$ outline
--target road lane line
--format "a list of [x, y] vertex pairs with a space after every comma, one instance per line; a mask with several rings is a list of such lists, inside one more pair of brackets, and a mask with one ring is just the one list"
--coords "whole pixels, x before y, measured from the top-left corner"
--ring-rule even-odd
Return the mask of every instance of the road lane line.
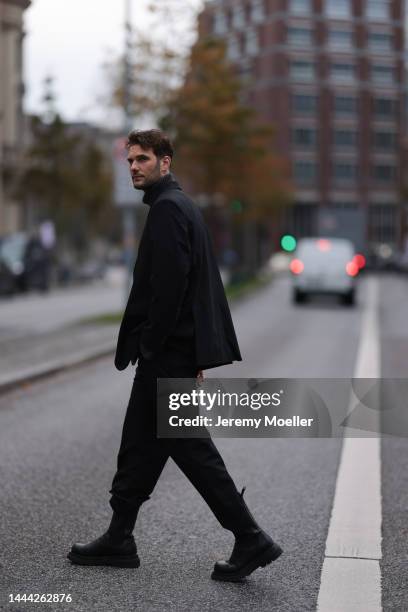
[[[380, 438], [349, 437], [363, 434], [349, 428], [345, 431], [327, 540], [317, 607], [320, 612], [378, 612], [382, 611], [381, 596], [381, 577], [379, 561], [381, 557], [381, 477]], [[362, 316], [362, 326], [354, 376], [356, 378], [380, 378], [380, 351], [378, 317], [378, 307], [379, 291], [377, 278], [368, 278], [366, 285], [366, 294], [367, 300]], [[379, 412], [375, 412], [374, 416], [379, 426]]]

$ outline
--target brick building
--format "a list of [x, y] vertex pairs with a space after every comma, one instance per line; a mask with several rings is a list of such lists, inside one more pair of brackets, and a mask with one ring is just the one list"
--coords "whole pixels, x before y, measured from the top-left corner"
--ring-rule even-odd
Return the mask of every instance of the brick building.
[[226, 39], [229, 59], [235, 64], [243, 82], [247, 100], [265, 119], [275, 124], [277, 150], [290, 161], [295, 203], [287, 223], [289, 229], [299, 236], [316, 232], [317, 212], [321, 208], [364, 211], [367, 237], [371, 245], [385, 243], [396, 246], [401, 242], [401, 165], [405, 114], [404, 63], [404, 0], [213, 0], [207, 3], [200, 22], [201, 34], [214, 34]]
[[21, 149], [23, 124], [22, 103], [24, 89], [22, 78], [22, 54], [23, 32], [22, 22], [24, 10], [30, 5], [30, 0], [0, 0], [0, 235], [19, 229], [21, 223], [19, 206], [13, 199], [13, 185], [16, 171], [19, 165], [18, 153]]

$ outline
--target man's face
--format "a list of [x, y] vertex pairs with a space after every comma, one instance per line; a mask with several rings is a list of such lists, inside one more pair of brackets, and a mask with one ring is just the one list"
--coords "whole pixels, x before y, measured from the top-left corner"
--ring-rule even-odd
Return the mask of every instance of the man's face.
[[139, 145], [133, 145], [129, 147], [127, 157], [134, 188], [144, 190], [148, 187], [156, 182], [163, 176], [169, 172], [171, 161], [170, 156], [165, 156], [160, 159], [154, 154], [152, 149], [143, 150]]

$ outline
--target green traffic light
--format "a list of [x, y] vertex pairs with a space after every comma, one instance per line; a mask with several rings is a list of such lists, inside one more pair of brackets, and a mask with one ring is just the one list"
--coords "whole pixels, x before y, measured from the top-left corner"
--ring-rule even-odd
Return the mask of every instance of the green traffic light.
[[296, 248], [297, 242], [293, 235], [286, 235], [282, 237], [281, 241], [281, 245], [282, 249], [288, 252], [293, 252]]
[[241, 213], [243, 209], [243, 206], [241, 201], [236, 199], [231, 202], [231, 208], [234, 213]]

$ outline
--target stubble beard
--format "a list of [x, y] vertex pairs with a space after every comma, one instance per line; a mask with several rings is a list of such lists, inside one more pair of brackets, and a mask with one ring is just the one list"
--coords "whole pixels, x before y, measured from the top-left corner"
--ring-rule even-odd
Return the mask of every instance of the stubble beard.
[[149, 176], [148, 179], [147, 177], [143, 183], [144, 184], [136, 185], [133, 182], [133, 185], [136, 190], [140, 190], [144, 191], [154, 184], [155, 183], [161, 178], [160, 169], [160, 160], [158, 160], [156, 166]]

